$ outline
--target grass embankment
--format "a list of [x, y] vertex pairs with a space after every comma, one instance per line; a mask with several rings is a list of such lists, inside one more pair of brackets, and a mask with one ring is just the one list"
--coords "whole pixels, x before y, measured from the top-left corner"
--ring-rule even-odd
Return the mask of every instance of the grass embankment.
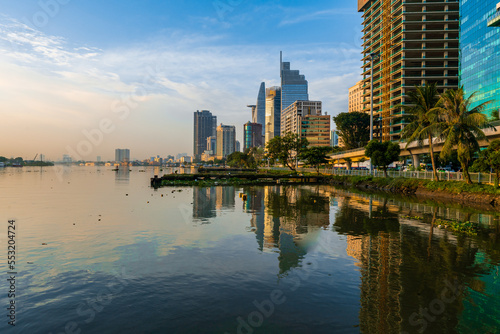
[[369, 176], [331, 176], [332, 183], [372, 188], [407, 194], [415, 194], [419, 190], [425, 190], [429, 192], [434, 192], [449, 193], [450, 195], [467, 193], [471, 194], [486, 195], [500, 196], [500, 189], [488, 184], [470, 184], [460, 181], [437, 181], [402, 178], [380, 178]]

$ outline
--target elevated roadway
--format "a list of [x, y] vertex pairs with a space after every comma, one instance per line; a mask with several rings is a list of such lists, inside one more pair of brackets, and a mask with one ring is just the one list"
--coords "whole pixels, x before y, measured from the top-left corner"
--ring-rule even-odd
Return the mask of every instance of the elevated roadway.
[[[413, 160], [413, 165], [417, 167], [420, 163], [419, 155], [429, 153], [429, 141], [425, 139], [420, 147], [417, 142], [412, 142], [407, 146], [407, 142], [399, 143], [401, 150], [400, 157], [411, 157]], [[370, 159], [364, 155], [365, 148], [360, 148], [351, 150], [330, 154], [330, 158], [334, 164], [346, 164], [349, 158], [353, 162], [362, 162]], [[491, 124], [495, 127], [483, 130], [488, 140], [480, 140], [478, 144], [482, 147], [487, 147], [492, 140], [500, 139], [500, 121], [497, 121]], [[443, 141], [442, 141], [434, 137], [433, 144], [434, 152], [439, 153], [443, 147]]]

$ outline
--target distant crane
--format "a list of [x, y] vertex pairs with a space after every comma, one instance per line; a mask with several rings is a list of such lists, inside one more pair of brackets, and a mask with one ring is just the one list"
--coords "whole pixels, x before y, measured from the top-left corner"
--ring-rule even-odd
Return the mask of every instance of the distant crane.
[[37, 153], [34, 158], [33, 161], [35, 161], [38, 155], [38, 153]]

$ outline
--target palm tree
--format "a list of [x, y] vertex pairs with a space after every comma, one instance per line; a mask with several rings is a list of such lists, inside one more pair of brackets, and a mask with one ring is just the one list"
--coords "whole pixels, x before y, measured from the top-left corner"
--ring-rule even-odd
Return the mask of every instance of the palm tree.
[[474, 154], [480, 150], [478, 140], [487, 139], [481, 128], [488, 127], [493, 127], [489, 124], [487, 116], [483, 112], [487, 104], [491, 103], [491, 101], [485, 102], [471, 109], [471, 107], [475, 93], [471, 94], [468, 98], [465, 98], [464, 90], [462, 86], [461, 88], [454, 90], [448, 90], [441, 95], [438, 111], [442, 127], [440, 138], [445, 141], [441, 154], [442, 159], [448, 158], [456, 145], [458, 159], [461, 164], [464, 177], [468, 184], [472, 183], [468, 169]]
[[421, 86], [416, 86], [414, 91], [409, 92], [406, 96], [409, 99], [410, 105], [398, 105], [406, 112], [402, 119], [407, 123], [401, 132], [401, 140], [407, 140], [406, 149], [411, 142], [416, 141], [420, 147], [423, 145], [423, 141], [427, 139], [429, 143], [429, 150], [433, 168], [434, 180], [438, 182], [438, 175], [435, 163], [433, 145], [432, 139], [439, 133], [437, 106], [438, 106], [439, 98], [435, 82]]

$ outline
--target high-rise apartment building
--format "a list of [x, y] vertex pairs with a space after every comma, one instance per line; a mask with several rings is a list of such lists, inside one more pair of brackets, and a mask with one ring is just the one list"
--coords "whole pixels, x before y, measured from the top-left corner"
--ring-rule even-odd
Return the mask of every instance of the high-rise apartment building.
[[202, 154], [207, 150], [207, 138], [211, 136], [216, 136], [217, 122], [217, 117], [212, 115], [211, 111], [205, 110], [194, 112], [194, 131], [193, 154], [195, 159], [200, 159]]
[[248, 122], [243, 126], [244, 128], [244, 143], [243, 141], [244, 146], [243, 150], [245, 151], [250, 148], [255, 147], [261, 147], [263, 146], [262, 137], [262, 125], [257, 123], [249, 122]]
[[266, 93], [265, 132], [265, 143], [266, 143], [273, 138], [280, 135], [281, 104], [281, 88], [277, 86], [274, 86], [266, 89]]
[[229, 125], [224, 125], [222, 124], [217, 127], [217, 142], [216, 146], [217, 150], [217, 158], [222, 159], [226, 157], [230, 154], [236, 151], [236, 133], [235, 126]]
[[330, 146], [330, 115], [322, 115], [322, 101], [296, 101], [283, 110], [281, 116], [281, 134], [284, 135], [289, 132], [297, 134], [308, 140], [310, 146]]
[[359, 81], [353, 86], [349, 88], [348, 97], [348, 112], [363, 112], [363, 102], [362, 104], [363, 98], [363, 81]]
[[207, 151], [208, 151], [212, 152], [209, 154], [214, 155], [216, 154], [216, 147], [217, 137], [215, 136], [211, 136], [207, 138]]
[[469, 0], [461, 2], [460, 11], [461, 22], [460, 29], [460, 48], [461, 52], [460, 65], [460, 83], [464, 88], [467, 95], [477, 92], [473, 99], [473, 103], [472, 108], [487, 101], [493, 100], [494, 101], [486, 106], [485, 113], [489, 116], [500, 113], [500, 0]]
[[130, 150], [128, 149], [115, 149], [115, 161], [118, 162], [129, 162], [130, 160]]
[[290, 62], [282, 62], [282, 54], [280, 51], [280, 67], [281, 89], [281, 110], [283, 110], [296, 101], [305, 101], [309, 100], [308, 89], [308, 83], [304, 75], [301, 75], [299, 70], [290, 70]]
[[358, 0], [358, 10], [363, 13], [363, 83], [363, 112], [370, 112], [370, 103], [371, 59], [373, 59], [373, 70], [374, 130], [375, 136], [385, 140], [398, 140], [403, 126], [401, 109], [396, 106], [406, 102], [405, 95], [417, 85], [428, 83], [436, 83], [439, 91], [458, 88], [459, 42], [459, 0], [436, 1], [414, 0]]

